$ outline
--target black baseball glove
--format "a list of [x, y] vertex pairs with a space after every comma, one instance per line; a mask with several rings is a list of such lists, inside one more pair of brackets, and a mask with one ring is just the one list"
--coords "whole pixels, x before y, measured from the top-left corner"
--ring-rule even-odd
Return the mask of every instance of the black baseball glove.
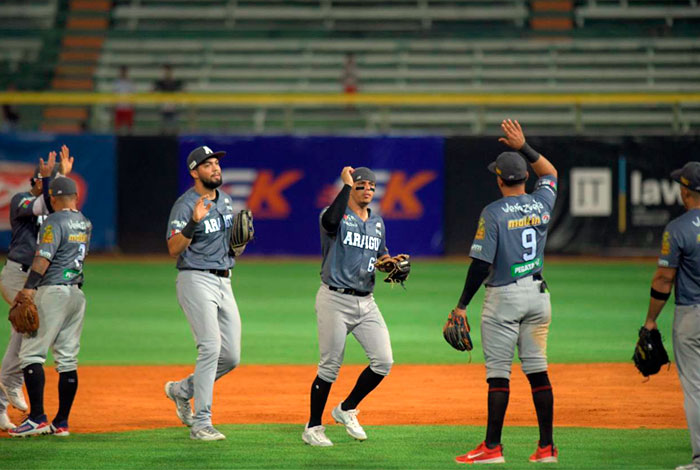
[[379, 260], [375, 264], [375, 268], [380, 271], [388, 274], [384, 281], [388, 283], [400, 283], [402, 286], [407, 279], [411, 269], [410, 260], [410, 256], [406, 254], [400, 254], [393, 257], [385, 257]]
[[445, 339], [451, 346], [459, 351], [471, 351], [473, 348], [473, 344], [469, 333], [470, 331], [470, 327], [466, 316], [457, 315], [454, 310], [451, 311], [443, 328], [443, 335]]
[[250, 210], [242, 210], [234, 217], [230, 243], [230, 248], [236, 256], [242, 254], [248, 242], [249, 242], [254, 238], [253, 215]]
[[658, 373], [661, 367], [666, 364], [670, 363], [667, 353], [663, 345], [661, 336], [658, 329], [649, 330], [642, 326], [639, 331], [639, 338], [635, 347], [634, 353], [632, 358], [637, 369], [646, 377]]

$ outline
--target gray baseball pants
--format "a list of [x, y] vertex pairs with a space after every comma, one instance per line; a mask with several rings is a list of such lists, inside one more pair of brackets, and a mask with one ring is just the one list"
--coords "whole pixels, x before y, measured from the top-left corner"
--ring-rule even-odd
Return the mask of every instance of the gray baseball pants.
[[347, 335], [352, 333], [363, 348], [370, 361], [370, 369], [380, 375], [387, 376], [393, 363], [393, 358], [388, 329], [382, 316], [374, 300], [373, 294], [363, 297], [343, 294], [330, 290], [327, 285], [322, 284], [317, 293], [315, 306], [317, 317], [320, 357], [317, 375], [326, 382], [335, 382], [344, 357]]
[[690, 435], [693, 454], [693, 462], [700, 467], [700, 305], [684, 306], [677, 305], [675, 311], [673, 329], [673, 345], [676, 364], [684, 396], [684, 406]]
[[232, 290], [230, 279], [219, 277], [206, 271], [181, 270], [177, 276], [176, 285], [178, 301], [188, 321], [195, 340], [198, 353], [194, 373], [176, 383], [172, 393], [181, 398], [188, 399], [195, 398], [193, 430], [212, 425], [211, 420], [214, 382], [235, 368], [240, 363], [241, 337], [241, 322], [238, 308]]
[[[22, 335], [10, 327], [10, 338], [0, 366], [0, 383], [7, 389], [21, 388], [23, 384], [23, 373], [20, 367], [19, 357], [19, 353], [22, 340]], [[11, 301], [13, 301], [18, 292], [22, 289], [26, 281], [28, 274], [21, 270], [21, 264], [8, 260], [0, 273], [0, 285], [2, 288], [4, 297]], [[8, 406], [8, 402], [4, 393], [0, 393], [0, 414], [6, 412]]]
[[511, 370], [515, 347], [517, 346], [523, 372], [527, 374], [547, 371], [546, 346], [551, 314], [550, 294], [541, 292], [542, 281], [534, 280], [531, 275], [505, 286], [487, 287], [482, 311], [481, 328], [482, 344], [487, 372], [487, 378], [510, 378]]

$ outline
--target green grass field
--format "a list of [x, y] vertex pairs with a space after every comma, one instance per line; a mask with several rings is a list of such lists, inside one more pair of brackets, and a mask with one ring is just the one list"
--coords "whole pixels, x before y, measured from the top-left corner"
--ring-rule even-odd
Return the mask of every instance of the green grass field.
[[[301, 444], [299, 426], [279, 425], [221, 426], [229, 440], [217, 443], [192, 443], [180, 429], [92, 435], [74, 435], [67, 439], [39, 438], [18, 442], [0, 438], [0, 468], [199, 468], [451, 468], [453, 456], [466, 451], [482, 439], [483, 427], [428, 427], [394, 426], [370, 427], [371, 440], [361, 444], [344, 439], [344, 431], [335, 425], [328, 433], [337, 446], [330, 449], [312, 449]], [[88, 304], [80, 357], [81, 364], [192, 364], [196, 353], [189, 328], [175, 298], [173, 261], [134, 263], [87, 259], [85, 288]], [[646, 309], [650, 282], [655, 263], [588, 263], [561, 260], [547, 265], [544, 272], [552, 293], [553, 316], [548, 349], [551, 363], [628, 362]], [[243, 259], [234, 272], [233, 285], [243, 321], [242, 360], [244, 364], [315, 364], [318, 358], [314, 300], [319, 281], [317, 261], [257, 261]], [[467, 264], [416, 260], [406, 290], [379, 282], [374, 295], [390, 328], [395, 361], [400, 364], [445, 364], [465, 362], [465, 356], [453, 352], [445, 343], [440, 332], [447, 314], [456, 303], [463, 285]], [[671, 468], [691, 460], [687, 430], [613, 430], [565, 428], [555, 430], [557, 442], [563, 452], [559, 468], [624, 468], [655, 469]], [[536, 429], [506, 427], [506, 468], [530, 468], [526, 460], [536, 439]], [[469, 310], [476, 346], [471, 360], [482, 363], [478, 320], [483, 288]], [[365, 363], [364, 354], [354, 340], [349, 340], [345, 363]], [[670, 348], [672, 309], [669, 305], [658, 322]], [[8, 323], [0, 336], [0, 347], [4, 351], [9, 329]]]

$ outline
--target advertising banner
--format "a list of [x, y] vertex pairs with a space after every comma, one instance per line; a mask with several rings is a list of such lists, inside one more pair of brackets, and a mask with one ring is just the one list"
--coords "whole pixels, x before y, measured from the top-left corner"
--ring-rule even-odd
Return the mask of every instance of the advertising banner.
[[331, 203], [342, 186], [340, 175], [343, 166], [367, 166], [377, 174], [377, 190], [371, 208], [383, 216], [387, 229], [387, 245], [392, 253], [406, 252], [415, 255], [442, 255], [443, 207], [443, 139], [438, 137], [249, 137], [185, 136], [180, 138], [180, 189], [182, 193], [193, 184], [185, 163], [189, 151], [201, 145], [206, 145], [214, 151], [226, 151], [227, 155], [221, 159], [224, 191], [232, 198], [234, 209], [249, 208], [254, 213], [256, 240], [246, 249], [249, 253], [320, 255], [319, 213]]

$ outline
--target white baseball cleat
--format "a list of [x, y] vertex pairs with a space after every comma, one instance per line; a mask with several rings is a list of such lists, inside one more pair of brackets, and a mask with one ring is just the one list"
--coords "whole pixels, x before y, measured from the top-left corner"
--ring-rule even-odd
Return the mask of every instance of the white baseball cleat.
[[365, 432], [357, 419], [358, 409], [343, 411], [340, 403], [332, 411], [332, 416], [337, 423], [344, 425], [348, 434], [352, 437], [358, 440], [366, 440], [367, 436]]
[[689, 464], [676, 467], [676, 469], [674, 470], [700, 470], [700, 464], [692, 463]]
[[302, 434], [302, 440], [307, 444], [313, 446], [324, 447], [333, 446], [333, 443], [327, 437], [325, 434], [325, 427], [321, 425], [316, 426], [309, 428], [307, 423]]
[[8, 400], [12, 406], [21, 411], [26, 412], [28, 409], [28, 404], [27, 404], [21, 387], [16, 388], [5, 388], [5, 393]]
[[0, 429], [3, 430], [7, 430], [5, 431], [12, 429], [16, 427], [10, 420], [9, 417], [6, 412], [2, 412], [1, 414], [0, 412]]
[[211, 441], [222, 440], [226, 439], [225, 435], [224, 435], [213, 427], [214, 426], [209, 425], [202, 428], [196, 429], [191, 429], [190, 434], [190, 438], [194, 440]]
[[189, 427], [192, 427], [194, 421], [190, 401], [185, 399], [180, 398], [174, 395], [172, 388], [176, 383], [172, 381], [170, 381], [165, 384], [165, 395], [176, 404], [176, 414], [183, 424]]

